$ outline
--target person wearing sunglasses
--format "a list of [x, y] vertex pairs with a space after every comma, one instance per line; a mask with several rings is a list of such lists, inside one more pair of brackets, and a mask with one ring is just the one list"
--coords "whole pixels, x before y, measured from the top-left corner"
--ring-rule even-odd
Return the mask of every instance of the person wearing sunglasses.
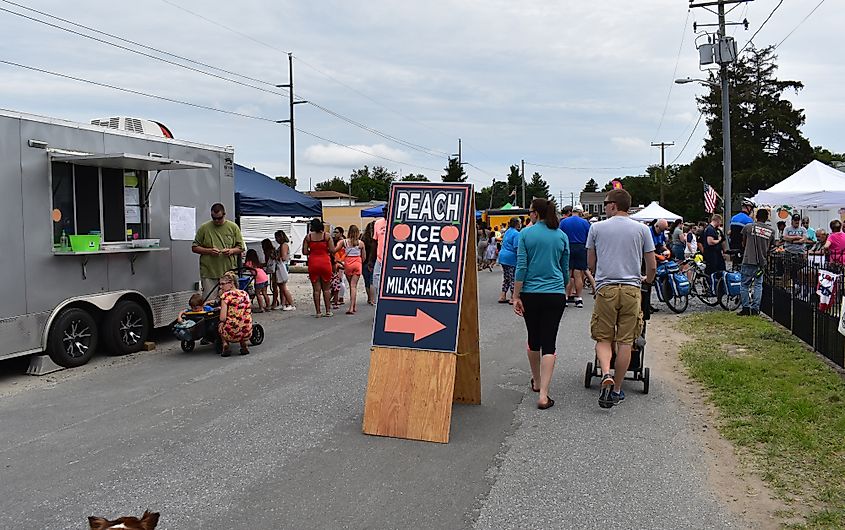
[[[595, 302], [590, 327], [591, 337], [596, 343], [596, 356], [602, 372], [601, 389], [598, 401], [600, 408], [610, 408], [624, 399], [622, 384], [630, 363], [633, 343], [642, 330], [641, 293], [640, 285], [644, 281], [650, 285], [654, 280], [656, 269], [655, 244], [648, 227], [629, 218], [628, 213], [631, 203], [631, 195], [625, 189], [614, 189], [607, 193], [604, 204], [607, 219], [591, 226], [587, 237], [588, 267], [593, 272], [596, 282]], [[616, 346], [615, 372], [611, 374], [611, 362], [614, 342]], [[641, 274], [643, 261], [645, 265], [645, 278]]]
[[519, 231], [514, 288], [512, 297], [514, 312], [524, 318], [528, 339], [527, 354], [532, 375], [530, 383], [532, 391], [539, 393], [537, 409], [548, 409], [556, 403], [549, 395], [550, 381], [554, 370], [556, 358], [556, 337], [566, 304], [565, 290], [569, 275], [570, 246], [567, 235], [559, 229], [559, 222], [554, 203], [540, 198], [531, 201], [529, 212], [532, 226]]
[[237, 224], [226, 219], [225, 207], [219, 203], [215, 203], [211, 208], [211, 220], [202, 224], [197, 231], [192, 246], [192, 251], [200, 256], [199, 260], [201, 284], [204, 296], [208, 297], [209, 293], [217, 286], [219, 280], [228, 271], [235, 268], [237, 256], [244, 252], [245, 245], [240, 229]]

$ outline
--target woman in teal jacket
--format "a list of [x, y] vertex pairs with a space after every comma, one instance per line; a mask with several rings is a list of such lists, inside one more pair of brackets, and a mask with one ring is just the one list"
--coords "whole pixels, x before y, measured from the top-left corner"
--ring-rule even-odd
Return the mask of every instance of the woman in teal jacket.
[[502, 291], [498, 303], [508, 303], [507, 296], [509, 292], [513, 297], [515, 271], [517, 263], [517, 257], [519, 236], [520, 220], [518, 217], [512, 217], [509, 221], [509, 226], [502, 239], [502, 242], [498, 257], [498, 261], [501, 266], [503, 275]]
[[529, 214], [532, 225], [520, 232], [513, 299], [515, 313], [523, 317], [526, 325], [528, 340], [527, 354], [532, 374], [531, 389], [540, 394], [537, 403], [538, 409], [546, 409], [554, 406], [554, 400], [549, 397], [548, 392], [556, 358], [556, 336], [566, 303], [565, 289], [569, 275], [569, 238], [560, 230], [554, 204], [544, 199], [534, 199], [530, 206]]

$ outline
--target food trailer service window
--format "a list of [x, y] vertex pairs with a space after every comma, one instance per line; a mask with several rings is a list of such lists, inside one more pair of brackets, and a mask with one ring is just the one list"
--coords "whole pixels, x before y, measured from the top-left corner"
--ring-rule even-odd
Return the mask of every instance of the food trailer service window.
[[145, 238], [149, 236], [148, 204], [147, 197], [155, 183], [157, 171], [183, 169], [211, 169], [211, 164], [189, 161], [183, 161], [137, 154], [118, 153], [75, 155], [51, 154], [51, 184], [54, 219], [53, 243], [58, 245], [63, 231], [69, 235], [100, 234], [104, 242], [124, 241], [134, 238]]

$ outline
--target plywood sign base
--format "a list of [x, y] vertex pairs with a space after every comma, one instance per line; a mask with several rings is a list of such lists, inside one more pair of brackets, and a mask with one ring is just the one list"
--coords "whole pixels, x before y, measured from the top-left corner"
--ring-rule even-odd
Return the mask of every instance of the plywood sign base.
[[453, 353], [379, 347], [372, 347], [364, 413], [363, 432], [368, 434], [443, 443], [447, 443], [449, 439], [453, 392], [455, 383], [456, 357]]

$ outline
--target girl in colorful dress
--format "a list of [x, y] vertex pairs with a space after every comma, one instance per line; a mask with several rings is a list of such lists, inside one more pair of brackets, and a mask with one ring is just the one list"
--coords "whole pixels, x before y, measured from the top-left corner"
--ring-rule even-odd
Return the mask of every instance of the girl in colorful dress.
[[[317, 317], [325, 316], [329, 317], [333, 316], [330, 303], [330, 290], [333, 270], [331, 257], [335, 251], [333, 238], [326, 236], [324, 223], [319, 219], [313, 219], [310, 223], [310, 232], [305, 238], [303, 244], [303, 254], [308, 256], [308, 272], [312, 287], [313, 300]], [[325, 306], [325, 313], [321, 315], [320, 302], [321, 291]]]
[[363, 262], [367, 256], [365, 245], [360, 239], [360, 229], [355, 225], [350, 225], [348, 232], [348, 238], [341, 240], [339, 244], [341, 250], [345, 251], [344, 269], [343, 270], [349, 284], [349, 309], [345, 312], [350, 315], [356, 312], [357, 289], [358, 281], [362, 273]]
[[278, 259], [278, 266], [276, 272], [276, 279], [278, 288], [281, 295], [282, 311], [296, 310], [292, 296], [287, 286], [289, 277], [290, 255], [290, 249], [289, 240], [284, 231], [278, 230], [274, 235], [276, 242], [280, 244], [277, 251]]
[[254, 276], [255, 285], [256, 301], [258, 308], [256, 312], [260, 313], [269, 310], [269, 304], [270, 300], [267, 291], [269, 284], [269, 277], [258, 258], [257, 250], [249, 249], [246, 254], [244, 265], [245, 268], [249, 269]]
[[237, 275], [229, 270], [219, 281], [221, 310], [218, 330], [223, 346], [221, 356], [227, 357], [231, 354], [230, 343], [235, 342], [240, 343], [240, 355], [245, 355], [250, 353], [246, 342], [251, 338], [253, 325], [250, 296], [244, 291], [237, 289], [238, 281]]
[[277, 277], [277, 273], [279, 265], [278, 254], [270, 239], [264, 239], [261, 243], [264, 256], [264, 270], [267, 274], [269, 279], [269, 284], [268, 288], [272, 293], [272, 302], [268, 308], [273, 309], [279, 306], [279, 298], [280, 292]]

